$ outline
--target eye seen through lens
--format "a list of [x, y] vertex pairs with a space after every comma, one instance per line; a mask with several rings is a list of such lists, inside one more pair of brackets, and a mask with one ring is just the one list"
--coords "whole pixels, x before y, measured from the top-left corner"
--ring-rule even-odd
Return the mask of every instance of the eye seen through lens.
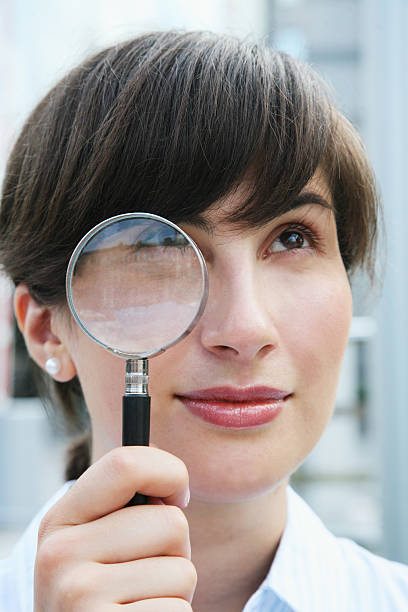
[[110, 349], [133, 355], [153, 354], [172, 343], [186, 332], [201, 313], [206, 299], [207, 281], [204, 260], [194, 243], [176, 226], [158, 217], [123, 215], [96, 227], [79, 243], [68, 268], [68, 296], [71, 292], [71, 307], [82, 328], [97, 341]]

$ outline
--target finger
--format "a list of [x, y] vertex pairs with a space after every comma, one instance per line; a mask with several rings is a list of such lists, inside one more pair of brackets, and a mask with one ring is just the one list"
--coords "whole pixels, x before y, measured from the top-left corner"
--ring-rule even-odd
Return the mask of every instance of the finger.
[[49, 556], [62, 560], [67, 557], [71, 558], [73, 554], [77, 560], [89, 560], [101, 563], [119, 563], [154, 556], [180, 556], [190, 558], [191, 552], [188, 523], [183, 511], [175, 506], [165, 505], [127, 507], [92, 522], [54, 531], [41, 546], [48, 545], [53, 549]]
[[[130, 562], [114, 564], [102, 564], [91, 562], [76, 564], [68, 568], [63, 572], [57, 572], [47, 584], [46, 579], [41, 586], [46, 589], [47, 604], [45, 608], [36, 600], [37, 607], [45, 610], [96, 610], [100, 612], [104, 609], [111, 610], [110, 606], [117, 604], [123, 605], [152, 598], [179, 598], [190, 602], [193, 597], [197, 579], [195, 568], [190, 560], [180, 557], [154, 557]], [[35, 589], [38, 596], [38, 582]]]
[[123, 507], [133, 496], [135, 492], [150, 496], [162, 498], [166, 503], [185, 507], [189, 496], [188, 481], [188, 474], [185, 464], [175, 456], [162, 450], [143, 446], [135, 447], [129, 446], [114, 449], [88, 468], [67, 492], [44, 517], [40, 530], [40, 537], [49, 530], [61, 526], [86, 523], [113, 512]]
[[98, 598], [101, 602], [109, 601], [113, 603], [125, 604], [151, 598], [172, 597], [180, 598], [191, 602], [193, 597], [197, 581], [196, 571], [191, 561], [181, 557], [154, 557], [130, 562], [116, 564], [98, 565], [92, 570], [88, 571], [90, 588], [97, 588]]

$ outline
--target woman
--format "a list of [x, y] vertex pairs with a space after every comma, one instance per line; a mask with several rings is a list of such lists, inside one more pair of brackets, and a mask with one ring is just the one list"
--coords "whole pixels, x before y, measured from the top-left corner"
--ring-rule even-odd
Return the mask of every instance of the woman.
[[[320, 439], [333, 410], [340, 365], [347, 341], [352, 309], [349, 275], [357, 266], [370, 269], [376, 232], [377, 203], [372, 173], [357, 135], [326, 95], [323, 85], [306, 66], [281, 53], [212, 33], [151, 33], [103, 51], [76, 68], [47, 95], [28, 120], [10, 158], [4, 188], [0, 222], [2, 264], [16, 285], [15, 313], [32, 359], [51, 376], [64, 411], [74, 417], [79, 397], [84, 397], [90, 421], [90, 434], [72, 452], [65, 486], [36, 518], [2, 571], [1, 591], [5, 610], [27, 610], [44, 611], [107, 610], [225, 612], [271, 610], [402, 610], [408, 603], [408, 572], [405, 566], [378, 558], [349, 541], [334, 538], [288, 485], [289, 479]], [[150, 362], [150, 390], [152, 398], [151, 447], [120, 447], [123, 362], [93, 343], [72, 323], [65, 300], [65, 270], [72, 251], [82, 236], [99, 221], [132, 210], [156, 213], [176, 222], [196, 241], [207, 261], [211, 289], [205, 312], [191, 335]], [[147, 506], [125, 507], [135, 490], [150, 497]]]

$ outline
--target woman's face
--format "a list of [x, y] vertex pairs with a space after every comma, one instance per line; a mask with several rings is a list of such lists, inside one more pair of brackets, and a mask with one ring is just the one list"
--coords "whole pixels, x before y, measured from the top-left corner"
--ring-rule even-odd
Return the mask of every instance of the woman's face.
[[[211, 207], [202, 216], [208, 227], [184, 224], [184, 228], [200, 247], [207, 262], [210, 286], [208, 302], [204, 314], [191, 334], [166, 352], [150, 360], [150, 394], [152, 398], [151, 442], [180, 457], [188, 466], [192, 496], [207, 501], [236, 501], [250, 498], [271, 489], [295, 470], [317, 443], [331, 416], [341, 362], [348, 336], [352, 307], [350, 287], [339, 250], [331, 197], [322, 175], [317, 173], [303, 191], [302, 204], [258, 229], [239, 230], [222, 218], [240, 205], [245, 194], [244, 185], [216, 207]], [[94, 443], [94, 460], [121, 442], [121, 398], [124, 391], [124, 362], [96, 345], [72, 325], [66, 326], [56, 321], [59, 333], [71, 354], [79, 376], [92, 420]]]

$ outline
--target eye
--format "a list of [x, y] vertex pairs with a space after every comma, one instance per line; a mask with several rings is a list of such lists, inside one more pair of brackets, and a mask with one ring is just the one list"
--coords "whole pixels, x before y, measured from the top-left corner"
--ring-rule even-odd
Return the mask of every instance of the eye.
[[278, 252], [309, 248], [313, 246], [313, 238], [310, 231], [306, 228], [301, 228], [291, 227], [287, 228], [276, 237], [268, 248], [265, 256]]
[[310, 245], [304, 235], [297, 231], [289, 230], [284, 232], [279, 236], [275, 250], [282, 250], [287, 249], [302, 248], [305, 244], [305, 242], [308, 247]]

